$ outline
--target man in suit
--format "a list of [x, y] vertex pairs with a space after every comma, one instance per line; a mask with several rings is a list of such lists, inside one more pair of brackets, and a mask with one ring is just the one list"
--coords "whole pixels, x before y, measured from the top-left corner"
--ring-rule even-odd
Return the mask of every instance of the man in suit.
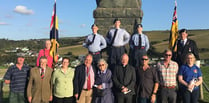
[[27, 89], [27, 93], [28, 101], [31, 103], [49, 103], [47, 102], [52, 101], [52, 88], [51, 77], [53, 70], [48, 67], [47, 64], [47, 58], [44, 56], [43, 55], [40, 59], [40, 66], [38, 67], [32, 68], [30, 72], [30, 76], [28, 85]]
[[186, 29], [181, 29], [179, 32], [180, 39], [177, 41], [177, 52], [174, 58], [177, 63], [178, 63], [179, 67], [183, 64], [185, 63], [185, 59], [187, 54], [189, 53], [193, 53], [195, 56], [196, 60], [200, 60], [197, 46], [195, 41], [194, 41], [190, 39], [188, 39], [188, 34]]
[[135, 93], [134, 86], [135, 86], [136, 78], [135, 70], [132, 66], [128, 64], [129, 58], [127, 54], [123, 54], [121, 58], [121, 65], [117, 65], [114, 69], [113, 77], [113, 81], [115, 86], [115, 93], [116, 99], [116, 103], [132, 103], [132, 98]]
[[96, 71], [94, 66], [92, 66], [92, 55], [90, 54], [88, 54], [85, 59], [84, 64], [82, 64], [76, 67], [74, 75], [73, 85], [74, 87], [74, 95], [77, 100], [77, 103], [91, 103], [92, 99], [92, 95], [93, 91], [92, 88], [94, 84], [95, 79], [95, 75]]

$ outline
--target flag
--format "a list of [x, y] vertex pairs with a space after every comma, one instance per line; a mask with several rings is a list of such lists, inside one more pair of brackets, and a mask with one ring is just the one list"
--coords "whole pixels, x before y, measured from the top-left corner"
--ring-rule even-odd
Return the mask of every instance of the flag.
[[176, 43], [178, 36], [178, 27], [177, 12], [177, 3], [175, 0], [175, 4], [173, 16], [171, 29], [170, 33], [169, 44], [169, 49], [170, 49], [174, 52], [176, 52], [177, 48]]
[[52, 44], [50, 51], [50, 56], [54, 57], [53, 58], [53, 63], [56, 63], [58, 58], [57, 55], [57, 50], [59, 46], [58, 41], [58, 19], [56, 15], [56, 0], [55, 1], [53, 11], [51, 20], [50, 29], [50, 40]]

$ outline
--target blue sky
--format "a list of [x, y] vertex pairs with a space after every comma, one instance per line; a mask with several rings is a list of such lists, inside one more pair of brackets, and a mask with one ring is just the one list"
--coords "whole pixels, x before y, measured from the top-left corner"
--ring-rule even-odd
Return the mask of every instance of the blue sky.
[[[25, 40], [30, 39], [49, 38], [50, 24], [51, 17], [53, 8], [54, 0], [0, 0], [0, 38], [4, 38], [14, 40]], [[93, 10], [96, 9], [96, 0], [57, 0], [57, 15], [59, 19], [59, 33], [60, 37], [70, 37], [83, 36], [91, 33], [90, 25], [94, 22], [93, 14]], [[208, 3], [209, 5], [209, 0], [177, 0], [177, 12], [179, 24], [179, 28], [196, 29], [209, 29], [209, 8]], [[174, 6], [174, 0], [142, 0], [142, 7], [144, 14], [143, 20], [142, 22], [144, 30], [148, 31], [149, 30], [170, 30], [173, 12]]]

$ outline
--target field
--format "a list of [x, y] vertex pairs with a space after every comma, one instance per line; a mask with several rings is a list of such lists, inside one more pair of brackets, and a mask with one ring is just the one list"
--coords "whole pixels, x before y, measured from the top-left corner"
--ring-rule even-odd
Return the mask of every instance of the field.
[[[205, 30], [190, 30], [188, 31], [189, 37], [190, 38], [196, 41], [199, 51], [200, 58], [203, 59], [209, 59], [209, 48], [208, 43], [209, 43], [208, 39], [209, 35], [209, 29]], [[158, 53], [162, 53], [164, 50], [168, 48], [169, 31], [145, 31], [144, 33], [147, 35], [152, 46], [153, 48], [154, 46], [154, 51]], [[72, 54], [77, 56], [79, 55], [88, 53], [87, 49], [83, 47], [81, 46], [83, 45], [77, 45], [73, 46], [66, 46], [58, 49], [58, 53], [61, 55], [64, 55], [70, 52], [72, 52]], [[129, 49], [128, 47], [127, 49]]]

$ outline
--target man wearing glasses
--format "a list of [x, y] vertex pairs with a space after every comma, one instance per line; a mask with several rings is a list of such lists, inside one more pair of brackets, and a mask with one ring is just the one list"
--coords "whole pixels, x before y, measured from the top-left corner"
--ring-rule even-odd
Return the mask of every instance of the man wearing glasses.
[[158, 89], [159, 83], [159, 79], [157, 73], [156, 68], [154, 68], [147, 63], [149, 63], [149, 59], [147, 55], [143, 55], [141, 59], [141, 66], [137, 68], [136, 69], [136, 77], [137, 91], [136, 93], [138, 102], [136, 103], [155, 103], [156, 99], [156, 94]]
[[172, 56], [172, 51], [170, 50], [165, 50], [164, 53], [164, 60], [160, 62], [157, 64], [157, 68], [159, 76], [160, 82], [160, 94], [159, 94], [160, 103], [176, 103], [176, 99], [177, 95], [176, 90], [177, 82], [176, 77], [177, 79], [178, 68], [178, 64], [175, 62], [171, 60]]

